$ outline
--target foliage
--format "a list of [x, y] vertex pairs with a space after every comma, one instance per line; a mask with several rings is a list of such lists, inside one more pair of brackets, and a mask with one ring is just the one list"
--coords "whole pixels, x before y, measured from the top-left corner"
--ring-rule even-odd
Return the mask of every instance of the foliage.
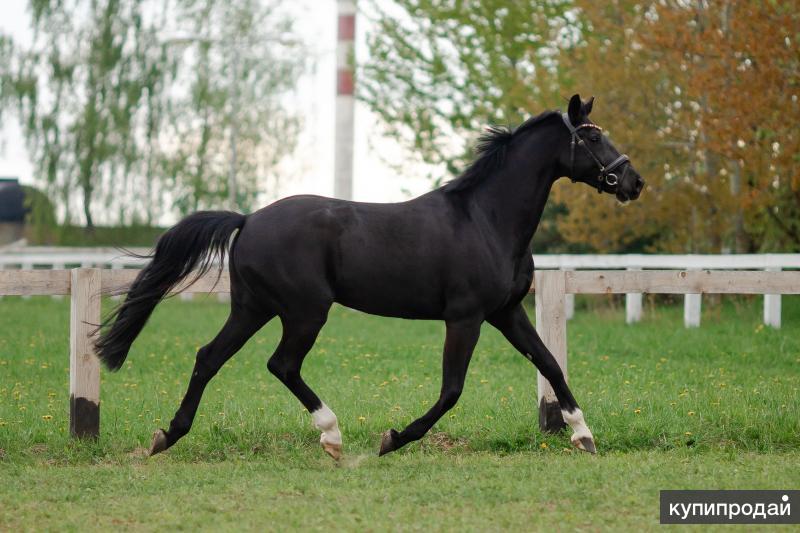
[[425, 162], [443, 165], [451, 175], [460, 172], [470, 156], [468, 144], [460, 141], [475, 139], [487, 122], [520, 123], [531, 110], [558, 105], [562, 100], [560, 89], [566, 81], [561, 70], [555, 68], [553, 57], [557, 51], [553, 43], [558, 42], [569, 48], [569, 1], [542, 2], [531, 0], [394, 0], [378, 3], [373, 0], [365, 3], [365, 15], [374, 19], [374, 28], [368, 36], [369, 57], [358, 65], [358, 96], [382, 117], [389, 133], [401, 139], [418, 151]]
[[[368, 38], [373, 53], [361, 70], [361, 97], [389, 123], [388, 131], [422, 153], [427, 162], [446, 162], [450, 177], [463, 167], [461, 145], [450, 137], [469, 141], [485, 124], [496, 122], [519, 123], [524, 115], [562, 104], [556, 96], [576, 92], [598, 96], [593, 119], [609, 131], [615, 143], [628, 153], [649, 184], [641, 200], [623, 209], [611, 209], [609, 198], [601, 198], [586, 188], [559, 182], [554, 190], [554, 201], [566, 206], [567, 213], [553, 220], [566, 242], [598, 251], [691, 251], [695, 252], [800, 250], [800, 178], [798, 167], [800, 109], [798, 87], [800, 16], [794, 2], [708, 2], [615, 0], [608, 2], [543, 3], [523, 0], [510, 2], [511, 22], [495, 14], [503, 8], [496, 2], [398, 0], [377, 15], [377, 30]], [[519, 74], [520, 65], [530, 64], [525, 77]], [[456, 102], [450, 109], [441, 101]]]
[[[5, 58], [0, 73], [0, 106], [18, 114], [39, 181], [45, 183], [66, 223], [82, 219], [91, 228], [97, 211], [107, 219], [127, 223], [156, 220], [163, 212], [192, 210], [201, 206], [218, 205], [226, 195], [231, 173], [242, 183], [235, 207], [245, 207], [243, 199], [252, 197], [258, 173], [265, 174], [285, 152], [292, 149], [297, 119], [276, 110], [278, 100], [296, 80], [302, 65], [298, 53], [300, 44], [290, 41], [292, 22], [278, 9], [279, 2], [264, 4], [251, 0], [224, 2], [216, 0], [30, 0], [32, 43], [13, 43], [7, 36], [0, 39], [0, 57]], [[237, 157], [227, 164], [223, 155], [227, 145], [236, 145]], [[169, 34], [190, 35], [181, 46], [174, 46]], [[277, 50], [266, 37], [283, 43]], [[230, 140], [238, 132], [238, 142]], [[264, 148], [276, 144], [280, 149]]]
[[[619, 0], [609, 3], [577, 2], [590, 30], [569, 68], [584, 74], [576, 88], [599, 95], [594, 119], [610, 129], [616, 143], [626, 149], [649, 184], [641, 200], [624, 210], [611, 210], [586, 192], [559, 196], [570, 205], [570, 215], [559, 223], [563, 235], [570, 240], [587, 240], [598, 250], [624, 249], [637, 241], [650, 250], [710, 252], [800, 251], [800, 176], [797, 171], [800, 136], [794, 126], [800, 118], [796, 72], [800, 65], [795, 40], [800, 31], [800, 16], [792, 2], [642, 2]], [[585, 227], [591, 222], [598, 231], [587, 234]]]
[[24, 236], [28, 244], [34, 246], [40, 245], [90, 247], [94, 246], [117, 247], [153, 247], [158, 239], [166, 229], [161, 227], [134, 224], [122, 226], [95, 226], [93, 232], [86, 232], [85, 227], [70, 225], [53, 225], [32, 223], [26, 226]]
[[242, 0], [227, 2], [215, 0], [179, 0], [180, 19], [190, 36], [167, 43], [179, 56], [181, 67], [173, 83], [187, 89], [172, 95], [168, 104], [168, 123], [159, 136], [163, 139], [177, 138], [183, 140], [166, 149], [162, 171], [168, 180], [167, 188], [174, 196], [174, 206], [183, 214], [222, 205], [246, 211], [259, 206], [276, 191], [278, 177], [273, 169], [284, 156], [293, 150], [299, 129], [299, 118], [287, 110], [286, 96], [294, 87], [304, 67], [306, 51], [304, 45], [293, 33], [292, 21], [281, 8], [282, 1]]
[[381, 431], [406, 424], [426, 410], [439, 394], [443, 326], [437, 322], [397, 320], [364, 315], [337, 307], [305, 363], [304, 376], [339, 417], [347, 456], [340, 469], [319, 449], [319, 434], [299, 402], [266, 369], [265, 361], [280, 339], [277, 319], [264, 328], [220, 372], [207, 387], [192, 432], [165, 454], [147, 460], [140, 455], [154, 428], [166, 426], [184, 393], [198, 347], [211, 339], [225, 319], [229, 306], [198, 298], [189, 303], [174, 299], [159, 306], [120, 373], [102, 375], [101, 436], [98, 442], [73, 442], [68, 436], [68, 300], [5, 298], [0, 306], [0, 324], [14, 325], [0, 340], [0, 529], [82, 529], [192, 527], [204, 529], [329, 528], [332, 522], [342, 529], [385, 528], [432, 529], [545, 529], [557, 523], [567, 528], [606, 527], [634, 531], [657, 527], [658, 489], [709, 487], [730, 489], [785, 488], [796, 478], [800, 401], [798, 367], [800, 303], [796, 297], [784, 297], [784, 329], [777, 331], [761, 327], [760, 299], [731, 299], [717, 316], [705, 315], [701, 329], [684, 330], [679, 307], [649, 309], [642, 324], [625, 325], [623, 312], [578, 313], [569, 326], [570, 382], [598, 442], [600, 454], [592, 458], [570, 449], [567, 434], [546, 435], [537, 430], [535, 370], [494, 329], [485, 325], [459, 404], [420, 442], [381, 459], [376, 456]]

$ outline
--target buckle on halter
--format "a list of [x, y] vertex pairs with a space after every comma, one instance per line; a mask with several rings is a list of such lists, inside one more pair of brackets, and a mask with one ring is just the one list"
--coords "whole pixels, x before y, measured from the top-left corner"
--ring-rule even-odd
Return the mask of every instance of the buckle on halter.
[[619, 182], [618, 176], [614, 173], [609, 173], [605, 175], [605, 179], [604, 180], [607, 185], [612, 186], [616, 186]]

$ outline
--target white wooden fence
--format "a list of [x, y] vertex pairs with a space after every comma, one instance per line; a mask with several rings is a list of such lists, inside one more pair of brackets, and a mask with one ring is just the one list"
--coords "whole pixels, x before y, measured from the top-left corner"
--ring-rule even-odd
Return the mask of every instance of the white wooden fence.
[[[710, 293], [733, 294], [800, 294], [800, 272], [651, 270], [637, 271], [575, 271], [537, 270], [531, 291], [535, 293], [537, 330], [567, 375], [567, 319], [565, 301], [569, 294], [640, 294], [647, 293], [702, 294]], [[70, 343], [70, 431], [75, 436], [95, 436], [99, 434], [100, 380], [99, 362], [94, 352], [92, 335], [101, 313], [100, 291], [118, 288], [132, 282], [138, 271], [86, 268], [68, 270], [0, 270], [0, 295], [71, 295]], [[559, 430], [561, 423], [557, 400], [548, 382], [538, 375], [538, 396], [541, 428], [545, 430]], [[228, 293], [230, 288], [227, 273], [218, 280], [212, 272], [187, 289], [186, 293]]]
[[[567, 372], [567, 316], [564, 302], [570, 294], [617, 294], [639, 295], [647, 293], [699, 295], [706, 294], [754, 294], [769, 295], [800, 294], [800, 271], [783, 272], [771, 271], [690, 270], [562, 271], [536, 271], [534, 280], [536, 311], [536, 327], [543, 341], [554, 355], [566, 376]], [[553, 390], [540, 373], [538, 377], [539, 426], [544, 430], [558, 430], [563, 424], [560, 419], [558, 403]]]
[[[779, 271], [787, 269], [800, 269], [800, 254], [668, 255], [652, 254], [597, 255], [585, 254], [550, 254], [534, 256], [536, 270], [627, 270], [631, 271], [661, 269], [698, 270], [748, 270]], [[12, 248], [0, 249], [0, 269], [16, 268], [20, 269], [47, 268], [60, 269], [73, 266], [121, 269], [142, 267], [147, 261], [129, 256], [115, 248], [29, 247], [22, 246]], [[686, 327], [699, 327], [701, 319], [702, 296], [698, 293], [689, 293], [684, 295], [684, 323]], [[781, 296], [777, 294], [764, 294], [764, 324], [771, 327], [781, 328]], [[626, 322], [630, 324], [641, 321], [643, 310], [641, 293], [628, 293], [626, 297]], [[568, 320], [574, 315], [574, 294], [567, 294], [565, 300], [565, 311]], [[150, 250], [143, 248], [131, 248], [133, 252], [143, 255]], [[181, 294], [182, 299], [191, 299], [191, 294]], [[221, 300], [227, 299], [227, 294], [219, 294]]]

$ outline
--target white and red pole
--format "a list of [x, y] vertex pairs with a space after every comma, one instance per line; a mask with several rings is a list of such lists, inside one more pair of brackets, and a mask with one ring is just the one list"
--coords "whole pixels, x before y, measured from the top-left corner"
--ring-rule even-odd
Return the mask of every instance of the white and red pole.
[[350, 59], [354, 51], [355, 25], [355, 19], [356, 11], [355, 0], [337, 0], [338, 6], [337, 71], [335, 121], [334, 194], [336, 198], [351, 200], [353, 195], [353, 150], [354, 128], [354, 77]]

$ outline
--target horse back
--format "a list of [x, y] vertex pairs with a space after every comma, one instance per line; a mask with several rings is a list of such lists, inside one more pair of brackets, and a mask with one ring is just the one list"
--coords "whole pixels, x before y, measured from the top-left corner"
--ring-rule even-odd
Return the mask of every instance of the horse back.
[[498, 258], [488, 249], [485, 236], [463, 210], [453, 206], [444, 196], [433, 192], [408, 202], [383, 204], [354, 202], [314, 196], [300, 196], [284, 199], [251, 215], [242, 229], [233, 253], [236, 269], [245, 281], [265, 291], [285, 304], [319, 296], [373, 314], [408, 318], [448, 319], [448, 314], [470, 313], [487, 306], [508, 292], [512, 283], [511, 266], [504, 268], [502, 258]]

